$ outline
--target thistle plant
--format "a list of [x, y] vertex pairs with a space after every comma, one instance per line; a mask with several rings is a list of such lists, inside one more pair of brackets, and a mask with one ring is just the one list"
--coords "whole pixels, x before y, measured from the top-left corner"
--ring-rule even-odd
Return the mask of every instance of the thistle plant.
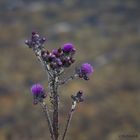
[[[70, 76], [64, 79], [62, 77], [66, 68], [70, 68], [70, 67], [75, 61], [74, 56], [76, 52], [76, 50], [73, 44], [69, 43], [64, 44], [61, 48], [55, 49], [51, 51], [45, 49], [44, 44], [47, 38], [43, 37], [39, 37], [41, 36], [36, 32], [32, 32], [31, 38], [25, 41], [25, 43], [28, 47], [28, 48], [32, 49], [37, 58], [45, 70], [47, 74], [48, 84], [48, 91], [50, 92], [46, 92], [44, 87], [41, 84], [37, 83], [31, 86], [31, 91], [33, 98], [33, 104], [35, 105], [39, 104], [42, 108], [47, 121], [50, 134], [52, 140], [57, 140], [60, 138], [59, 129], [59, 106], [60, 102], [59, 98], [61, 98], [59, 92], [58, 94], [58, 90], [60, 86], [65, 84], [74, 79], [79, 78], [85, 80], [89, 80], [90, 75], [92, 74], [94, 70], [92, 66], [88, 63], [86, 63], [82, 64], [79, 68], [75, 68], [74, 72], [75, 73]], [[67, 117], [66, 125], [64, 131], [61, 135], [62, 135], [61, 139], [64, 140], [71, 121], [72, 116], [76, 108], [77, 104], [78, 104], [84, 101], [83, 95], [83, 91], [79, 90], [81, 91], [77, 91], [74, 95], [71, 95], [71, 99], [72, 103], [71, 108], [68, 114], [68, 119]], [[49, 98], [50, 99], [50, 103], [52, 107], [51, 110], [53, 110], [53, 112], [51, 115], [45, 98]]]

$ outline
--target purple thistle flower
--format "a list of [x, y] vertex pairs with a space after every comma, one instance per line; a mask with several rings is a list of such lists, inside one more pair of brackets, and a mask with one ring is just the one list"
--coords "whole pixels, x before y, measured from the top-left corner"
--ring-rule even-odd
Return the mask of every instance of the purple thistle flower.
[[58, 50], [57, 49], [53, 49], [52, 52], [52, 54], [57, 55], [58, 54]]
[[91, 75], [94, 71], [93, 66], [92, 68], [91, 64], [87, 63], [86, 63], [82, 64], [82, 65], [80, 69], [80, 72], [85, 75]]
[[43, 99], [47, 97], [47, 94], [46, 94], [43, 86], [39, 84], [35, 84], [31, 87], [31, 91], [33, 95], [33, 103], [34, 105], [38, 104], [38, 103], [43, 101]]
[[34, 84], [31, 88], [31, 91], [33, 95], [38, 95], [44, 93], [44, 89], [42, 85], [38, 84]]
[[68, 53], [75, 51], [74, 45], [70, 43], [66, 43], [65, 45], [64, 43], [63, 49], [62, 47], [63, 52]]
[[58, 59], [60, 58], [56, 59], [56, 63], [60, 66], [62, 65], [62, 63], [60, 59]]

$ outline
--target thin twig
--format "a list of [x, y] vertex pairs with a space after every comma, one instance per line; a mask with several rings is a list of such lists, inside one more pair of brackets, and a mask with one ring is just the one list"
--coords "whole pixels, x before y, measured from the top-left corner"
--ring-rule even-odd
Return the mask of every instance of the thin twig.
[[73, 75], [59, 82], [59, 85], [61, 85], [65, 84], [74, 79], [78, 77], [78, 75], [77, 74], [73, 74]]
[[68, 129], [72, 118], [74, 112], [76, 107], [77, 102], [75, 101], [74, 100], [70, 111], [68, 115], [68, 119], [67, 120], [66, 125], [62, 139], [63, 140], [64, 140]]
[[46, 119], [48, 123], [49, 129], [51, 135], [51, 139], [54, 140], [55, 140], [53, 129], [51, 121], [49, 114], [49, 112], [47, 106], [43, 101], [42, 103], [40, 103], [41, 106], [45, 115]]

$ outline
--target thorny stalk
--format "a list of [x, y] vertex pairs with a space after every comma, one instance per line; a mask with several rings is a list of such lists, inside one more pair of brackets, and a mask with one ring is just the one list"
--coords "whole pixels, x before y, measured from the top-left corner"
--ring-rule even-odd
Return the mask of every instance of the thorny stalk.
[[68, 129], [72, 118], [74, 112], [76, 107], [77, 103], [76, 101], [73, 101], [70, 112], [69, 111], [68, 117], [65, 128], [64, 133], [62, 139], [63, 140], [64, 140]]
[[52, 123], [50, 117], [47, 105], [46, 106], [45, 102], [41, 102], [40, 104], [42, 108], [45, 115], [45, 117], [48, 123], [50, 133], [51, 137], [52, 140], [55, 140], [53, 129]]
[[50, 85], [50, 90], [52, 98], [53, 112], [53, 120], [52, 118], [53, 124], [52, 123], [53, 127], [53, 130], [55, 138], [55, 140], [58, 140], [59, 132], [58, 133], [59, 126], [58, 122], [59, 122], [58, 118], [59, 112], [58, 114], [59, 108], [59, 100], [58, 89], [58, 85], [56, 84], [57, 80], [56, 82], [57, 76], [56, 78], [54, 74], [54, 77], [51, 82]]
[[[56, 80], [57, 78], [54, 73], [53, 76], [51, 72], [50, 72], [48, 67], [44, 62], [41, 57], [41, 53], [40, 50], [36, 50], [35, 52], [35, 56], [36, 55], [38, 59], [44, 67], [48, 74], [48, 79], [50, 84], [49, 86], [51, 94], [52, 95], [50, 95], [52, 99], [53, 109], [53, 120], [52, 118], [53, 123], [51, 123], [51, 121], [49, 118], [48, 124], [49, 124], [51, 136], [52, 140], [58, 140], [59, 133], [58, 132], [59, 127], [58, 124], [59, 126], [58, 121], [58, 110], [59, 108], [58, 103], [59, 105], [58, 100], [58, 93], [57, 91], [58, 87], [56, 83], [57, 82]], [[49, 113], [46, 109], [46, 115], [47, 113], [49, 117]], [[52, 126], [50, 125], [52, 124]]]
[[[52, 119], [53, 123], [52, 126], [52, 130], [50, 129], [53, 133], [51, 135], [52, 139], [58, 140], [58, 134], [59, 136], [58, 131], [58, 107], [59, 109], [58, 104], [58, 96], [57, 87], [58, 89], [56, 82], [55, 78], [56, 79], [55, 75], [52, 75], [49, 70], [48, 67], [49, 66], [46, 66], [44, 62], [40, 56], [39, 53], [36, 53], [36, 55], [38, 58], [38, 59], [45, 68], [45, 69], [48, 73], [48, 78], [50, 83], [51, 95], [49, 95], [53, 98], [52, 102], [53, 106], [53, 121]], [[49, 111], [48, 113], [46, 109], [46, 112], [49, 116]], [[50, 119], [49, 123], [51, 121]]]

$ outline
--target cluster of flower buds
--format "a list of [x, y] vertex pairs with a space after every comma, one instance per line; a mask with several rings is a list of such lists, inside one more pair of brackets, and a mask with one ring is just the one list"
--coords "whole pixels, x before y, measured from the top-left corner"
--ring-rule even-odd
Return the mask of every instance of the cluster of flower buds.
[[84, 101], [83, 96], [83, 91], [78, 91], [76, 95], [72, 95], [71, 98], [74, 99], [72, 100], [77, 102], [75, 103], [79, 103]]
[[40, 35], [36, 32], [32, 32], [32, 35], [30, 39], [25, 41], [25, 44], [30, 48], [37, 49], [38, 48], [42, 48], [44, 44], [44, 43], [46, 40], [46, 38], [44, 37], [40, 37]]
[[43, 47], [44, 43], [46, 39], [45, 37], [40, 37], [39, 33], [33, 32], [32, 33], [31, 39], [25, 41], [25, 43], [28, 47], [33, 49], [37, 55], [40, 55], [41, 59], [53, 70], [57, 70], [58, 72], [60, 68], [63, 68], [71, 66], [75, 61], [73, 57], [76, 51], [76, 49], [75, 49], [73, 44], [69, 43], [64, 44], [62, 48], [56, 49], [55, 49], [50, 52]]
[[47, 51], [43, 50], [41, 54], [43, 61], [44, 61], [48, 64], [49, 64], [51, 69], [58, 69], [64, 67], [68, 67], [72, 65], [70, 64], [72, 64], [76, 61], [73, 59], [73, 55], [74, 55], [76, 50], [75, 49], [73, 45], [74, 44], [68, 43], [67, 44], [63, 44], [65, 45], [61, 48], [52, 50], [52, 52]]
[[34, 84], [31, 88], [31, 92], [34, 98], [34, 101], [33, 102], [35, 105], [38, 104], [38, 103], [43, 101], [43, 99], [47, 97], [47, 93], [45, 91], [43, 86], [39, 84]]
[[84, 65], [83, 63], [79, 69], [76, 69], [76, 73], [80, 76], [79, 77], [84, 79], [85, 80], [89, 80], [89, 76], [94, 72], [93, 66], [92, 68], [91, 64], [87, 63], [84, 63]]

